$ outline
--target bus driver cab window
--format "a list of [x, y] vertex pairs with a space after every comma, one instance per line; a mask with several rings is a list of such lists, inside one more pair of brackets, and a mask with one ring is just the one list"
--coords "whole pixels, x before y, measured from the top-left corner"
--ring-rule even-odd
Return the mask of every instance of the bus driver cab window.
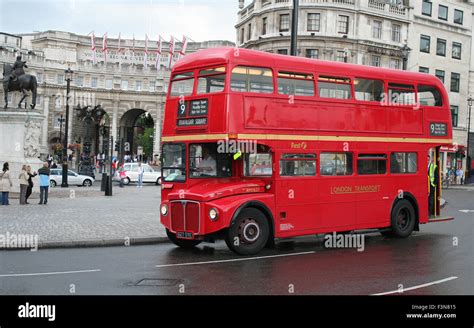
[[201, 144], [191, 144], [190, 146], [189, 173], [191, 178], [220, 177], [229, 177], [232, 173], [232, 163], [230, 154], [226, 153], [218, 153], [217, 143], [203, 143]]
[[215, 176], [216, 176], [216, 159], [211, 156], [210, 154], [210, 150], [206, 146], [202, 146], [202, 157], [196, 166], [196, 171], [199, 172], [204, 175]]

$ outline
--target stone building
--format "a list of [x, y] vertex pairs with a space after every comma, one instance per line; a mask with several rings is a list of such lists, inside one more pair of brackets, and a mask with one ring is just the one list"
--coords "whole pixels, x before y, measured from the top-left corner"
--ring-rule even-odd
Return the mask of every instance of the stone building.
[[[53, 153], [52, 146], [60, 141], [60, 134], [64, 135], [64, 128], [60, 121], [65, 119], [66, 87], [65, 71], [69, 66], [74, 72], [71, 84], [68, 144], [84, 143], [85, 131], [83, 123], [76, 119], [77, 112], [74, 108], [78, 105], [89, 106], [101, 105], [106, 111], [104, 118], [88, 132], [92, 133], [93, 141], [91, 151], [94, 155], [103, 151], [102, 132], [106, 130], [107, 134], [124, 143], [129, 142], [132, 152], [136, 151], [136, 147], [133, 143], [134, 126], [138, 118], [145, 114], [153, 119], [155, 129], [153, 153], [158, 154], [160, 150], [161, 127], [165, 98], [170, 72], [168, 68], [169, 58], [169, 42], [163, 42], [163, 49], [159, 71], [156, 67], [157, 40], [149, 40], [147, 61], [145, 66], [145, 40], [121, 39], [119, 52], [119, 40], [115, 38], [108, 38], [108, 49], [106, 61], [102, 49], [102, 37], [95, 37], [96, 48], [95, 63], [90, 36], [60, 31], [46, 31], [17, 35], [0, 32], [0, 64], [14, 62], [17, 54], [21, 53], [28, 66], [25, 72], [36, 76], [38, 83], [38, 96], [36, 110], [43, 114], [45, 118], [42, 128], [42, 154]], [[188, 42], [186, 54], [205, 48], [224, 46], [234, 46], [234, 43], [227, 41]], [[19, 93], [10, 93], [9, 99], [10, 107], [16, 107], [19, 99]], [[174, 62], [178, 59], [182, 43], [177, 41], [174, 54]], [[0, 96], [4, 98], [2, 89]]]

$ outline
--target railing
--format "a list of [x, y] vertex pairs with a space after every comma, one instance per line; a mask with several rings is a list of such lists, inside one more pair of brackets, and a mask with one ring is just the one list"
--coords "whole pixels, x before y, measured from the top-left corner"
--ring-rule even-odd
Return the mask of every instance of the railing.
[[406, 16], [407, 14], [407, 9], [405, 6], [401, 5], [394, 5], [384, 2], [380, 0], [368, 0], [368, 7], [375, 10], [387, 12], [391, 14], [402, 16]]

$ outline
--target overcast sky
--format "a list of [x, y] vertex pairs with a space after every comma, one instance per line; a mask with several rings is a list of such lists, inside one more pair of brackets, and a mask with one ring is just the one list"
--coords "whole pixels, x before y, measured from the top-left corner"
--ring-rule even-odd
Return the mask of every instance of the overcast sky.
[[[150, 39], [156, 40], [159, 33], [167, 40], [171, 34], [180, 39], [183, 34], [195, 41], [214, 40], [227, 40], [235, 42], [235, 31], [234, 26], [237, 20], [238, 0], [95, 0], [0, 0], [0, 31], [14, 34], [48, 30], [59, 30], [83, 34], [95, 31], [96, 36], [101, 36], [107, 31], [109, 38], [117, 38], [120, 31], [123, 38], [132, 38], [134, 33], [136, 39], [144, 39], [146, 32]], [[251, 0], [246, 0], [247, 5]]]

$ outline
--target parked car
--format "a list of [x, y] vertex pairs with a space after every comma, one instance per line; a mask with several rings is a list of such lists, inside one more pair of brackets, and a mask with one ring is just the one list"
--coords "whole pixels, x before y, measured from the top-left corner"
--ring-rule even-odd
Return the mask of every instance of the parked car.
[[[160, 186], [161, 182], [161, 171], [155, 171], [150, 165], [146, 164], [142, 164], [143, 170], [144, 168], [143, 181], [145, 183], [154, 183]], [[126, 178], [124, 178], [124, 184], [127, 185], [133, 182], [138, 182], [138, 163], [126, 163], [122, 166], [125, 172]], [[120, 180], [118, 169], [115, 175], [115, 180]]]
[[[86, 175], [81, 175], [71, 170], [68, 170], [68, 184], [71, 185], [84, 186], [88, 187], [92, 186], [95, 180], [91, 177]], [[55, 187], [62, 184], [62, 169], [51, 169], [50, 172], [50, 187]]]

